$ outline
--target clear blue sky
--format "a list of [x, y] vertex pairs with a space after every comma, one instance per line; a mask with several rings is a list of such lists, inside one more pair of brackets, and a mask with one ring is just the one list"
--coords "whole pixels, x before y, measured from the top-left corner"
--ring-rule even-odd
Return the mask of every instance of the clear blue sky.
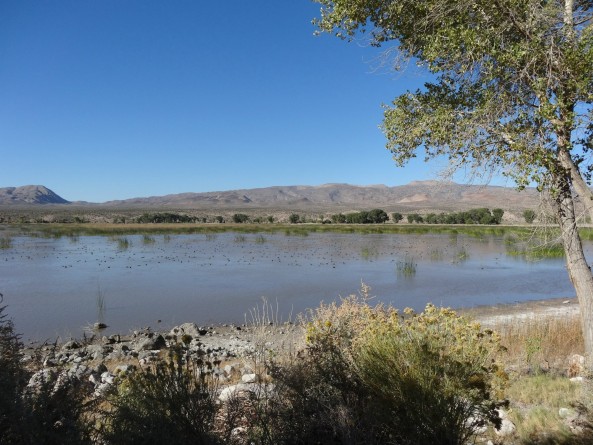
[[328, 35], [315, 37], [311, 19], [319, 14], [319, 6], [307, 0], [162, 1], [144, 0], [78, 0], [72, 1], [0, 0], [0, 187], [42, 183], [66, 199], [98, 202], [144, 196], [288, 185], [317, 185], [330, 182], [397, 185], [434, 177], [439, 166], [415, 161], [404, 169], [395, 167], [378, 126], [382, 117], [381, 105], [407, 90], [419, 88], [428, 78], [416, 69], [400, 74], [374, 70], [379, 50], [359, 44], [347, 43]]

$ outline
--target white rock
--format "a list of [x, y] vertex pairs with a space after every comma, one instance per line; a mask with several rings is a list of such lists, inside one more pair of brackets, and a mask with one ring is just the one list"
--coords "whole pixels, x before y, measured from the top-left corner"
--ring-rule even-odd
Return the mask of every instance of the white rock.
[[109, 385], [114, 383], [114, 376], [108, 372], [105, 372], [101, 374], [101, 379], [102, 383], [104, 383], [109, 384]]
[[244, 374], [242, 377], [242, 382], [245, 383], [255, 383], [258, 381], [258, 377], [257, 374], [254, 373], [250, 374], [252, 373], [248, 374]]
[[180, 336], [186, 334], [191, 336], [195, 338], [200, 336], [200, 330], [198, 326], [194, 323], [185, 323], [175, 327], [170, 330], [170, 335], [178, 335]]
[[573, 382], [578, 383], [582, 383], [584, 379], [583, 378], [582, 376], [576, 376], [578, 377], [574, 377], [570, 378], [570, 381]]
[[503, 418], [502, 421], [500, 428], [496, 429], [495, 430], [497, 435], [500, 436], [506, 436], [510, 435], [514, 433], [516, 429], [516, 427], [513, 422], [506, 418]]
[[218, 398], [221, 402], [225, 402], [229, 400], [234, 397], [238, 397], [241, 393], [252, 392], [253, 388], [253, 385], [241, 383], [240, 384], [229, 386], [223, 389], [220, 393]]

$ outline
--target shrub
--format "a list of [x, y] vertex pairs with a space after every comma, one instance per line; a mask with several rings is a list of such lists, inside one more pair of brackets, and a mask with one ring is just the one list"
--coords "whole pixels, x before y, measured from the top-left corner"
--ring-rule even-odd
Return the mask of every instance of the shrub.
[[[41, 373], [36, 385], [28, 387], [27, 382], [31, 373], [24, 368], [21, 361], [23, 346], [18, 335], [14, 333], [13, 323], [4, 315], [5, 306], [0, 308], [0, 444], [91, 444], [91, 429], [83, 420], [93, 402], [87, 402], [90, 387], [74, 377], [69, 377], [56, 371]], [[40, 367], [37, 359], [30, 367]], [[3, 297], [0, 293], [0, 304]]]
[[289, 217], [289, 221], [291, 224], [295, 224], [301, 222], [301, 219], [299, 215], [294, 213], [291, 213]]
[[[352, 296], [338, 304], [322, 306], [313, 314], [307, 332], [310, 362], [309, 369], [317, 369], [316, 377], [322, 380], [316, 385], [310, 385], [322, 395], [333, 395], [333, 401], [326, 400], [321, 405], [334, 407], [345, 419], [329, 419], [333, 428], [343, 424], [340, 443], [365, 443], [361, 441], [348, 442], [354, 437], [366, 437], [369, 443], [463, 444], [473, 435], [477, 427], [488, 421], [500, 423], [496, 410], [500, 405], [495, 397], [501, 395], [506, 376], [497, 366], [495, 358], [501, 349], [498, 336], [490, 330], [482, 330], [479, 324], [470, 322], [449, 309], [441, 309], [429, 304], [423, 313], [415, 314], [408, 310], [404, 318], [393, 308], [380, 305], [372, 307], [367, 304], [368, 289], [363, 289], [362, 298]], [[367, 412], [372, 412], [374, 417], [369, 420]], [[316, 393], [309, 387], [309, 394]]]
[[494, 397], [502, 388], [504, 375], [494, 360], [500, 349], [498, 336], [489, 330], [483, 331], [479, 324], [470, 322], [449, 309], [439, 308], [429, 304], [423, 313], [417, 315], [412, 313], [404, 319], [392, 313], [367, 326], [355, 339], [352, 350], [354, 366], [363, 384], [370, 388], [378, 406], [378, 417], [393, 434], [398, 434], [405, 442], [414, 438], [415, 444], [464, 444], [474, 435], [477, 428], [487, 421], [497, 424], [500, 420], [496, 411], [499, 405]]
[[524, 210], [523, 215], [525, 222], [529, 224], [533, 223], [536, 217], [536, 212], [530, 209], [526, 209], [528, 210]]
[[245, 223], [249, 221], [249, 216], [245, 214], [239, 213], [235, 214], [233, 214], [232, 219], [234, 223]]
[[[21, 365], [21, 358], [22, 344], [18, 335], [14, 333], [13, 322], [4, 314], [5, 306], [0, 306], [0, 443], [12, 443], [11, 438], [14, 434], [14, 420], [19, 417], [22, 406], [20, 398], [20, 394], [25, 382], [25, 373]], [[3, 300], [0, 293], [0, 304]]]
[[171, 352], [169, 360], [162, 361], [150, 368], [130, 374], [119, 384], [115, 393], [110, 399], [112, 409], [106, 413], [107, 425], [102, 437], [109, 444], [183, 444], [187, 443], [198, 444], [214, 444], [219, 443], [213, 432], [216, 409], [214, 393], [215, 389], [211, 383], [206, 365], [198, 364], [192, 365], [182, 364], [181, 351]]

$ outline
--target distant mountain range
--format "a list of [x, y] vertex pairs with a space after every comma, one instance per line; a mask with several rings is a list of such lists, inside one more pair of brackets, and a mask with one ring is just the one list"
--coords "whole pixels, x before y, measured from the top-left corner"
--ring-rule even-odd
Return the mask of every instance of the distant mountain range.
[[282, 186], [252, 189], [198, 193], [184, 193], [161, 196], [143, 197], [99, 203], [70, 202], [62, 198], [46, 187], [37, 185], [0, 188], [0, 206], [32, 206], [57, 204], [69, 207], [141, 208], [210, 209], [259, 209], [329, 211], [342, 211], [366, 209], [379, 207], [391, 211], [399, 209], [406, 211], [416, 210], [435, 211], [461, 210], [476, 207], [501, 208], [508, 210], [518, 210], [535, 207], [538, 202], [538, 193], [534, 188], [521, 191], [507, 187], [457, 184], [452, 182], [428, 181], [415, 181], [406, 185], [390, 187], [383, 185], [357, 186], [346, 184], [328, 184], [317, 186]]

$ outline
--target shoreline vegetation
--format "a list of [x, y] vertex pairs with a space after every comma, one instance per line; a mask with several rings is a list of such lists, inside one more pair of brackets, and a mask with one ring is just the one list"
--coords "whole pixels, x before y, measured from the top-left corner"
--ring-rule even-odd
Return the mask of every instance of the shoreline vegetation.
[[[67, 236], [72, 234], [85, 236], [102, 235], [128, 235], [148, 233], [155, 234], [198, 234], [234, 232], [253, 233], [321, 233], [325, 232], [334, 233], [355, 233], [360, 234], [375, 233], [413, 234], [434, 233], [487, 234], [498, 235], [510, 233], [523, 234], [546, 233], [551, 236], [558, 231], [554, 225], [507, 224], [493, 225], [463, 224], [423, 224], [407, 223], [361, 224], [283, 223], [124, 223], [0, 223], [0, 231], [26, 235], [36, 234], [51, 236]], [[584, 240], [593, 239], [593, 227], [582, 227], [578, 230]]]
[[[363, 284], [361, 291], [334, 304], [321, 305], [289, 320], [278, 319], [278, 308], [265, 302], [250, 310], [243, 325], [197, 326], [189, 321], [164, 332], [147, 328], [103, 337], [98, 329], [81, 339], [67, 339], [37, 346], [23, 346], [5, 314], [0, 309], [0, 362], [12, 359], [6, 351], [12, 345], [19, 369], [4, 368], [21, 376], [22, 405], [10, 408], [12, 427], [0, 424], [8, 433], [0, 443], [17, 443], [28, 434], [45, 444], [53, 436], [70, 442], [89, 444], [155, 443], [166, 438], [168, 443], [241, 444], [326, 443], [369, 443], [518, 444], [592, 444], [590, 377], [582, 364], [583, 344], [578, 321], [578, 304], [573, 298], [476, 308], [458, 312], [429, 305], [420, 313], [369, 304], [369, 288]], [[427, 427], [445, 413], [448, 420], [437, 431]], [[459, 411], [455, 398], [464, 397], [473, 409]], [[401, 359], [392, 362], [394, 353], [405, 356], [412, 366], [401, 369]], [[29, 422], [27, 432], [13, 430], [20, 420]], [[390, 412], [392, 417], [366, 416], [364, 412]], [[12, 377], [0, 371], [0, 387]], [[403, 391], [390, 395], [384, 392], [395, 386]], [[24, 414], [18, 411], [34, 408], [38, 410]], [[430, 401], [434, 409], [427, 409], [424, 403]]]

